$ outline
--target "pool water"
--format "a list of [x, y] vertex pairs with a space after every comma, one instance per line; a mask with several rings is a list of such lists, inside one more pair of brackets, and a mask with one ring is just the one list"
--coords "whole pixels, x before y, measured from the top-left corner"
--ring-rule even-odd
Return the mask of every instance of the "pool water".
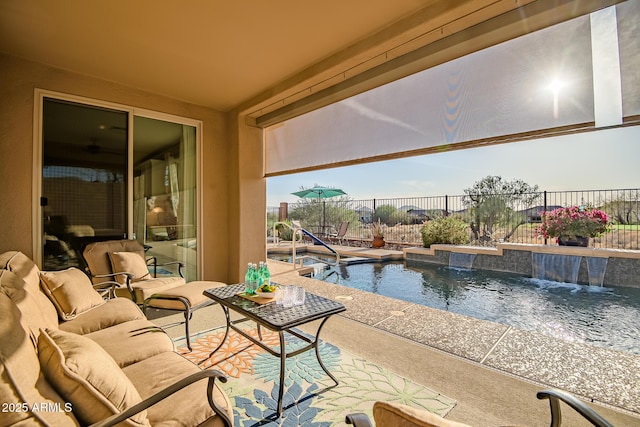
[[399, 262], [372, 263], [333, 267], [315, 278], [349, 287], [476, 318], [513, 326], [525, 330], [535, 331], [572, 342], [582, 342], [631, 353], [640, 354], [640, 289], [625, 287], [599, 287], [549, 281], [492, 271], [453, 269], [448, 267], [407, 261]]

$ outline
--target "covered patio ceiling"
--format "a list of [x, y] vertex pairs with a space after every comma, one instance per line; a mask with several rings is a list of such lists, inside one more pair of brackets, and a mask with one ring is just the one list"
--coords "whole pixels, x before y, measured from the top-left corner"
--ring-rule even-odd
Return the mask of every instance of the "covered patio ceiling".
[[434, 2], [421, 0], [368, 0], [305, 2], [294, 0], [260, 1], [197, 0], [184, 2], [146, 0], [132, 1], [120, 0], [98, 1], [3, 0], [0, 4], [0, 52], [86, 75], [95, 77], [221, 111], [227, 111], [324, 58], [328, 57]]
[[88, 2], [81, 0], [3, 0], [0, 4], [0, 52], [81, 74], [98, 78], [224, 112], [244, 110], [261, 128], [448, 60], [612, 4], [619, 0], [453, 0], [365, 0], [306, 2], [293, 0], [261, 1], [194, 0], [179, 2], [149, 0]]

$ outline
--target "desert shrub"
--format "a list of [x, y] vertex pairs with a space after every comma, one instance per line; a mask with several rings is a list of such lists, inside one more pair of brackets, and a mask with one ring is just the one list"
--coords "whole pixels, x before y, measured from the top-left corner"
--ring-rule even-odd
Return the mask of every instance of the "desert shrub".
[[374, 221], [380, 220], [383, 223], [389, 226], [393, 226], [397, 222], [391, 217], [398, 211], [395, 207], [391, 205], [381, 205], [375, 209], [373, 217]]
[[455, 244], [457, 245], [469, 243], [468, 224], [461, 220], [453, 217], [442, 217], [426, 222], [421, 229], [422, 238], [424, 247], [429, 247], [433, 244]]
[[[280, 239], [284, 241], [292, 241], [293, 239], [293, 232], [292, 228], [285, 226], [281, 224], [275, 225]], [[282, 222], [286, 222], [290, 227], [292, 224], [290, 220], [286, 220]]]
[[411, 220], [407, 212], [406, 212], [399, 210], [394, 211], [389, 217], [389, 225], [404, 224], [402, 225], [411, 224]]

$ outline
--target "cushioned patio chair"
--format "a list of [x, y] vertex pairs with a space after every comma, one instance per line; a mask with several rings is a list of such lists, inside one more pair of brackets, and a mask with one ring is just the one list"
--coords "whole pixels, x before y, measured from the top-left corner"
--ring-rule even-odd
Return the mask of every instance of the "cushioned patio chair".
[[[159, 265], [155, 257], [145, 258], [145, 248], [136, 240], [111, 240], [91, 243], [85, 247], [83, 254], [92, 282], [96, 285], [106, 281], [115, 281], [123, 285], [115, 290], [115, 296], [130, 298], [139, 305], [143, 304], [145, 300], [153, 294], [184, 285], [185, 281], [182, 275], [182, 264], [178, 262]], [[179, 276], [157, 277], [157, 266], [166, 266], [171, 264], [177, 268]]]
[[[396, 426], [409, 427], [470, 427], [465, 424], [446, 419], [422, 409], [417, 409], [401, 404], [381, 402], [376, 402], [373, 407], [373, 415], [376, 427]], [[570, 394], [559, 390], [550, 389], [537, 392], [537, 399], [549, 399], [550, 403], [551, 418], [550, 427], [560, 427], [562, 419], [560, 405], [561, 401], [573, 409], [593, 425], [597, 427], [614, 427], [610, 423], [583, 402]], [[366, 414], [360, 413], [346, 415], [345, 422], [356, 427], [372, 427], [371, 421]]]
[[[145, 258], [145, 248], [138, 242], [134, 240], [116, 240], [112, 241], [95, 242], [87, 245], [83, 253], [89, 272], [95, 287], [108, 280], [115, 280], [124, 286], [115, 289], [115, 296], [128, 298], [142, 306], [144, 314], [150, 308], [182, 312], [184, 316], [184, 321], [172, 323], [164, 326], [165, 328], [185, 324], [185, 336], [187, 347], [191, 351], [189, 322], [194, 311], [215, 303], [203, 294], [204, 290], [225, 285], [225, 283], [209, 281], [193, 281], [186, 284], [181, 272], [182, 264], [177, 262], [158, 264], [154, 256]], [[157, 267], [172, 265], [177, 266], [179, 276], [157, 277]], [[152, 267], [153, 274], [148, 270]]]

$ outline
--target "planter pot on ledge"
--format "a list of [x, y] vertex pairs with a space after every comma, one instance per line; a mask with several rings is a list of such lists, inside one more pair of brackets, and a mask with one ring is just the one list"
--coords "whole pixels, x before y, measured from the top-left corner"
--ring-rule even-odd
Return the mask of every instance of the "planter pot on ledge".
[[379, 248], [384, 247], [385, 243], [384, 239], [383, 237], [375, 236], [373, 237], [372, 246], [374, 248]]
[[565, 246], [567, 246], [588, 247], [589, 243], [589, 237], [584, 237], [578, 236], [577, 235], [575, 239], [570, 238], [566, 236], [562, 236], [558, 237], [558, 245]]

